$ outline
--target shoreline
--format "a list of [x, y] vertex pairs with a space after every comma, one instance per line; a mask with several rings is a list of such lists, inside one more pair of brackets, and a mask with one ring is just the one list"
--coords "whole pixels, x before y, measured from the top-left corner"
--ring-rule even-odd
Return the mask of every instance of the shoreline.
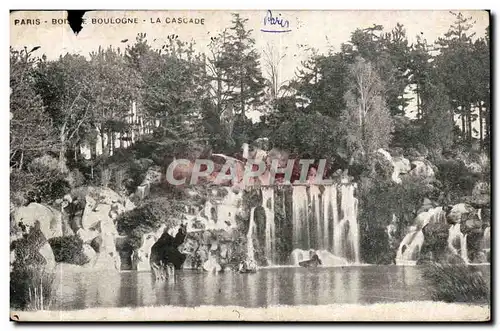
[[303, 321], [352, 321], [446, 321], [485, 322], [491, 320], [490, 305], [439, 302], [427, 301], [414, 301], [412, 302], [378, 303], [365, 305], [361, 304], [344, 304], [289, 306], [272, 306], [265, 308], [250, 308], [235, 306], [215, 306], [183, 307], [176, 306], [103, 308], [88, 308], [83, 310], [63, 311], [10, 311], [10, 318], [15, 321], [138, 321], [164, 321], [168, 322], [185, 321], [256, 321], [282, 322]]

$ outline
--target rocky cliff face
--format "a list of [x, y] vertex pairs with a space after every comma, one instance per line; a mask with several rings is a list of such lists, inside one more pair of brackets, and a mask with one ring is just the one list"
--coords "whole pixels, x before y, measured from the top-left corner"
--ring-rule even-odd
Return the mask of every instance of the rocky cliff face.
[[[80, 187], [56, 202], [56, 206], [48, 206], [35, 203], [14, 210], [12, 219], [14, 232], [10, 240], [18, 239], [24, 231], [29, 233], [30, 229], [37, 226], [45, 239], [67, 236], [74, 234], [83, 242], [82, 253], [87, 259], [89, 264], [92, 268], [118, 270], [120, 269], [120, 258], [115, 246], [118, 235], [114, 221], [118, 215], [135, 207], [129, 199], [125, 198], [108, 188], [86, 187]], [[50, 252], [50, 245], [44, 249]], [[58, 211], [55, 207], [59, 207]]]

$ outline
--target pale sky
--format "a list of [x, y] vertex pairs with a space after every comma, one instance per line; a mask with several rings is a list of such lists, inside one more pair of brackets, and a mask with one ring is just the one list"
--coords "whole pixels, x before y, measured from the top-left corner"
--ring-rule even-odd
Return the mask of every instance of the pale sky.
[[[15, 48], [41, 46], [36, 55], [46, 54], [49, 59], [54, 59], [67, 52], [79, 54], [86, 56], [100, 46], [106, 47], [110, 45], [124, 49], [127, 45], [134, 44], [137, 33], [147, 33], [147, 40], [154, 45], [162, 46], [168, 35], [175, 34], [183, 41], [195, 41], [197, 50], [204, 51], [212, 36], [216, 36], [221, 30], [231, 26], [231, 11], [101, 11], [87, 12], [84, 17], [89, 23], [83, 26], [83, 30], [76, 36], [67, 24], [52, 24], [52, 19], [66, 19], [66, 13], [60, 11], [32, 12], [15, 12], [10, 15], [11, 45]], [[249, 11], [238, 11], [243, 18], [248, 18], [247, 28], [252, 29], [257, 48], [262, 51], [270, 43], [279, 53], [287, 55], [281, 63], [281, 81], [293, 78], [295, 71], [300, 65], [300, 61], [306, 59], [307, 55], [299, 45], [305, 45], [318, 49], [319, 53], [324, 53], [331, 49], [339, 51], [341, 43], [348, 41], [352, 32], [357, 28], [364, 28], [377, 24], [383, 25], [385, 31], [389, 31], [399, 23], [404, 24], [410, 43], [416, 41], [416, 35], [421, 35], [431, 43], [447, 32], [455, 17], [447, 11], [381, 11], [308, 11], [304, 10], [290, 11], [272, 11], [272, 15], [288, 21], [289, 32], [283, 33], [260, 32], [261, 29], [275, 29], [276, 26], [263, 25], [268, 11], [247, 10]], [[472, 16], [476, 23], [471, 32], [476, 32], [477, 36], [483, 36], [489, 23], [488, 11], [461, 11], [465, 16]], [[125, 18], [137, 18], [138, 24], [91, 24], [91, 18]], [[204, 19], [204, 24], [166, 24], [165, 19], [174, 17]], [[40, 25], [14, 25], [15, 19], [40, 19]], [[161, 20], [161, 24], [153, 23], [157, 18]], [[125, 39], [129, 40], [125, 43], [121, 43]]]

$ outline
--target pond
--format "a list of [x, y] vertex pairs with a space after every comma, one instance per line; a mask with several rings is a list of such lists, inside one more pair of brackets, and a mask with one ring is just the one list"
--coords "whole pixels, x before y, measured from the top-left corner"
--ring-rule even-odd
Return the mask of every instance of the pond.
[[[169, 305], [189, 307], [204, 305], [234, 305], [246, 307], [262, 307], [278, 305], [322, 305], [338, 303], [348, 303], [369, 304], [374, 303], [431, 300], [431, 294], [428, 286], [422, 276], [423, 267], [418, 266], [382, 266], [368, 265], [358, 266], [313, 268], [283, 267], [262, 269], [253, 274], [242, 274], [230, 272], [215, 274], [192, 270], [178, 270], [174, 281], [156, 282], [150, 272], [136, 272], [106, 273], [100, 272], [60, 273], [54, 287], [50, 310], [74, 310], [97, 307], [135, 307]], [[478, 266], [489, 283], [490, 266]]]

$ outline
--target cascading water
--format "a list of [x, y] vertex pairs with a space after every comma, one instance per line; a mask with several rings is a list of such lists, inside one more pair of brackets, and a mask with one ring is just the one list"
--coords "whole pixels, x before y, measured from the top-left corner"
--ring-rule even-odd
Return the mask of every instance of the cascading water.
[[315, 230], [312, 237], [313, 239], [311, 244], [318, 249], [323, 249], [322, 239], [323, 241], [323, 234], [321, 221], [320, 216], [320, 190], [318, 186], [312, 185], [314, 186], [310, 186], [309, 191], [310, 205], [312, 208], [310, 215], [312, 219], [310, 223], [314, 223], [314, 228]]
[[[461, 227], [460, 223], [456, 223], [450, 227], [449, 232], [448, 242], [448, 246], [452, 252], [456, 254], [461, 256], [465, 263], [469, 263], [468, 257], [467, 244], [467, 240], [466, 236], [461, 231], [460, 227]], [[459, 242], [460, 250], [460, 255], [454, 244], [458, 241]]]
[[293, 230], [292, 243], [294, 248], [306, 249], [310, 248], [309, 232], [307, 219], [308, 217], [308, 202], [307, 187], [300, 185], [298, 186], [293, 186], [292, 193], [292, 232]]
[[[347, 236], [342, 236], [342, 244], [346, 244], [348, 252], [344, 252], [344, 254], [338, 254], [334, 252], [335, 255], [340, 256], [346, 256], [354, 259], [357, 264], [360, 260], [359, 247], [359, 226], [357, 220], [357, 216], [358, 200], [354, 196], [354, 185], [341, 185], [341, 209], [343, 217], [340, 223], [342, 227], [341, 229], [342, 233], [347, 232]], [[343, 249], [346, 246], [342, 245]]]
[[253, 238], [253, 234], [255, 230], [255, 207], [252, 207], [250, 213], [250, 218], [249, 227], [247, 235], [247, 251], [248, 257], [247, 255], [248, 260], [253, 261], [255, 261], [254, 251]]
[[276, 229], [275, 226], [274, 203], [274, 187], [264, 187], [261, 189], [262, 195], [262, 206], [264, 209], [266, 218], [265, 231], [265, 252], [266, 258], [268, 265], [273, 265], [276, 261], [276, 253], [275, 242], [276, 244], [275, 233]]
[[425, 238], [422, 229], [426, 225], [431, 222], [439, 223], [440, 222], [445, 222], [444, 218], [445, 216], [441, 206], [440, 207], [432, 208], [425, 212], [420, 213], [415, 219], [415, 224], [407, 235], [403, 239], [398, 248], [396, 259], [396, 264], [399, 265], [415, 264], [419, 257], [421, 249]]
[[[292, 227], [293, 248], [305, 250], [329, 250], [337, 257], [346, 259], [352, 262], [359, 263], [360, 259], [359, 248], [359, 226], [357, 222], [357, 200], [354, 196], [355, 185], [350, 184], [328, 185], [323, 187], [323, 192], [318, 185], [304, 186], [293, 186], [292, 201], [293, 214]], [[339, 222], [337, 203], [337, 190], [340, 194], [342, 218]]]

